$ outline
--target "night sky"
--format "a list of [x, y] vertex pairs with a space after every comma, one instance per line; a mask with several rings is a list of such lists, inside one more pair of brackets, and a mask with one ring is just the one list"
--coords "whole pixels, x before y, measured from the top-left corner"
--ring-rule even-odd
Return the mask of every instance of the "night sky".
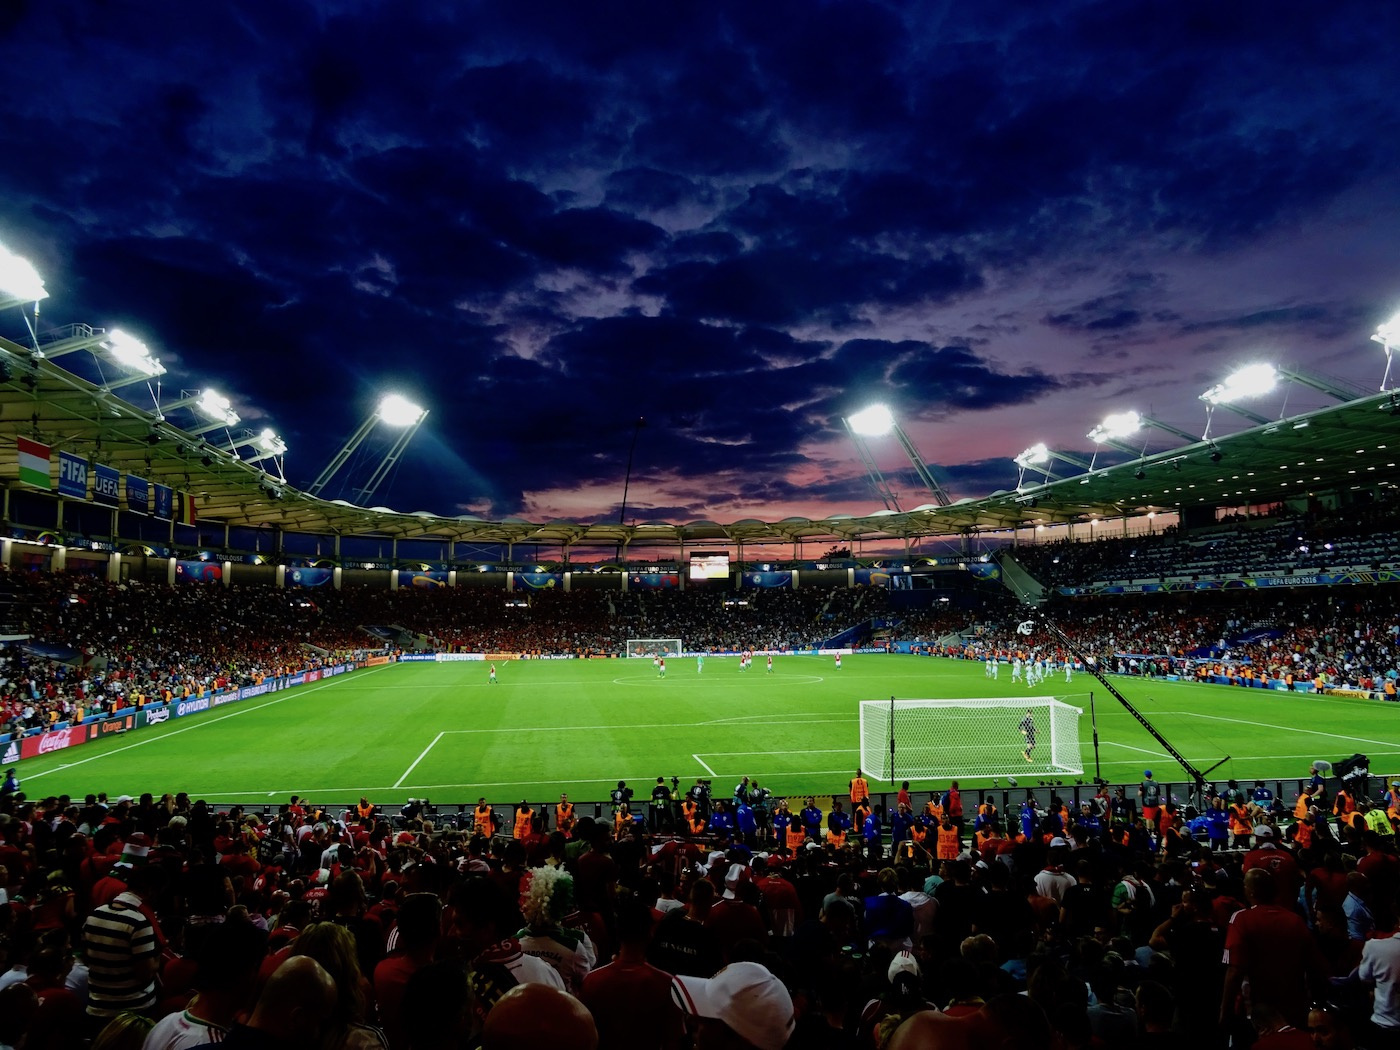
[[[444, 514], [616, 520], [635, 421], [642, 415], [627, 519], [718, 520], [868, 512], [879, 507], [840, 418], [883, 399], [957, 498], [1015, 486], [1014, 454], [1036, 441], [1091, 452], [1085, 432], [1106, 413], [1133, 407], [1198, 434], [1206, 423], [1197, 395], [1237, 366], [1265, 358], [1378, 387], [1385, 357], [1369, 335], [1400, 306], [1400, 145], [1396, 63], [1400, 8], [1388, 4], [1054, 3], [1050, 4], [794, 3], [127, 3], [34, 0], [0, 4], [6, 90], [0, 94], [0, 242], [31, 258], [49, 284], [40, 328], [79, 321], [138, 333], [170, 369], [164, 397], [209, 384], [230, 396], [246, 421], [286, 437], [288, 480], [305, 487], [389, 388], [419, 399], [432, 414], [374, 503]], [[929, 502], [886, 439], [871, 445], [906, 508]], [[1258, 408], [1266, 416], [1318, 407], [1320, 395], [1293, 388]], [[26, 339], [18, 311], [8, 311], [0, 333]]]

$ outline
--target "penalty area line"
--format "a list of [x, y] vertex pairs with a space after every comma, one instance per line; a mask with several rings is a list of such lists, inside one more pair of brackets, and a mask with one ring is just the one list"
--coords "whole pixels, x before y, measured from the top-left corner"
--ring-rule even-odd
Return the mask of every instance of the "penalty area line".
[[702, 760], [698, 754], [693, 754], [692, 757], [711, 777], [715, 777], [717, 775], [709, 765]]
[[442, 738], [446, 732], [439, 732], [408, 768], [405, 772], [393, 786], [396, 789], [400, 787], [407, 778]]

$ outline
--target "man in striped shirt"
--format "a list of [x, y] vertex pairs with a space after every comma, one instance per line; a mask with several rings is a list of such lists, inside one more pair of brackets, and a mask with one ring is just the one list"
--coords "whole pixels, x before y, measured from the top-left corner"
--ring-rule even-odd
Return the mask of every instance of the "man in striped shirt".
[[93, 910], [84, 924], [81, 937], [83, 953], [89, 967], [89, 999], [87, 1013], [95, 1031], [123, 1011], [148, 1012], [156, 1003], [156, 983], [160, 953], [154, 924], [143, 910], [143, 903], [156, 897], [165, 884], [165, 872], [157, 866], [143, 866], [134, 869], [128, 879], [127, 889], [107, 904]]

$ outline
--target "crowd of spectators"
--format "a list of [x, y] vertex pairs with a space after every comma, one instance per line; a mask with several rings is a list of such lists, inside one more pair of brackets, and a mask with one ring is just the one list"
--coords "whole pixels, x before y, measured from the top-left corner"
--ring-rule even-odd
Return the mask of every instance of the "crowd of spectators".
[[[914, 799], [905, 788], [890, 815], [865, 804], [859, 770], [847, 791], [806, 801], [801, 821], [714, 820], [694, 835], [685, 821], [598, 821], [540, 807], [501, 821], [488, 805], [437, 823], [420, 809], [389, 816], [367, 801], [331, 810], [296, 797], [273, 809], [221, 811], [184, 795], [27, 799], [13, 778], [0, 791], [0, 1044], [24, 1050], [81, 1050], [86, 1044], [158, 1049], [207, 1045], [428, 1050], [558, 1045], [611, 1048], [676, 1048], [687, 1045], [755, 1048], [1142, 1047], [1309, 1046], [1390, 1048], [1400, 1037], [1400, 937], [1396, 939], [1400, 782], [1368, 799], [1314, 780], [1295, 802], [1232, 784], [1196, 814], [1160, 797], [1149, 773], [1134, 795], [1103, 790], [1080, 806], [993, 794], [965, 807], [957, 786]], [[702, 799], [715, 813], [747, 810], [750, 785], [740, 782], [724, 806]], [[834, 806], [847, 798], [859, 816], [855, 828]]]
[[732, 591], [718, 590], [608, 592], [547, 590], [525, 593], [483, 588], [323, 589], [309, 591], [196, 584], [111, 583], [90, 575], [40, 572], [9, 572], [0, 577], [4, 632], [24, 636], [39, 646], [0, 648], [0, 730], [19, 732], [231, 685], [245, 685], [389, 645], [371, 629], [391, 627], [430, 648], [454, 651], [612, 655], [625, 653], [628, 638], [681, 638], [689, 649], [814, 647], [850, 625], [884, 614], [887, 592], [881, 588]]
[[1096, 538], [1085, 542], [1065, 541], [1016, 547], [1013, 555], [1036, 580], [1048, 588], [1089, 586], [1101, 583], [1241, 575], [1292, 575], [1400, 565], [1400, 508], [1378, 504], [1371, 507], [1296, 515], [1281, 512], [1265, 517], [1239, 519], [1185, 532], [1173, 527], [1145, 536]]

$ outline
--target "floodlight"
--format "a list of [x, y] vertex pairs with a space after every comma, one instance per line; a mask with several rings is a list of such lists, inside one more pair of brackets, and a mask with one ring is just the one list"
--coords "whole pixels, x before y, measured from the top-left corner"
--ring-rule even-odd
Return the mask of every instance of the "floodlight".
[[205, 388], [193, 405], [204, 415], [226, 426], [234, 426], [239, 422], [240, 416], [232, 409], [230, 400], [212, 389]]
[[14, 254], [0, 244], [0, 301], [7, 305], [35, 302], [48, 297], [42, 278], [28, 260]]
[[279, 456], [285, 454], [287, 447], [286, 443], [270, 428], [264, 428], [254, 439], [252, 443], [259, 451], [268, 455]]
[[1106, 443], [1128, 437], [1137, 432], [1143, 426], [1143, 420], [1138, 412], [1130, 410], [1108, 416], [1087, 435], [1088, 439], [1098, 444]]
[[1263, 363], [1243, 367], [1229, 376], [1223, 381], [1200, 395], [1200, 399], [1212, 405], [1227, 405], [1240, 400], [1262, 396], [1270, 392], [1277, 384], [1280, 375], [1272, 364]]
[[1028, 448], [1013, 459], [1017, 467], [1026, 468], [1045, 465], [1050, 462], [1052, 455], [1047, 446], [1042, 442]]
[[398, 394], [388, 394], [380, 400], [376, 412], [380, 421], [390, 426], [401, 427], [413, 426], [421, 421], [426, 414], [425, 410]]
[[164, 374], [166, 370], [157, 359], [151, 356], [149, 349], [144, 343], [122, 330], [114, 329], [107, 336], [101, 345], [116, 362], [126, 368], [140, 373], [148, 379]]
[[890, 432], [896, 425], [890, 408], [882, 404], [876, 404], [851, 415], [847, 420], [850, 427], [855, 433], [864, 436], [882, 436]]
[[1400, 346], [1400, 313], [1378, 327], [1373, 338], [1384, 345], [1388, 349]]

